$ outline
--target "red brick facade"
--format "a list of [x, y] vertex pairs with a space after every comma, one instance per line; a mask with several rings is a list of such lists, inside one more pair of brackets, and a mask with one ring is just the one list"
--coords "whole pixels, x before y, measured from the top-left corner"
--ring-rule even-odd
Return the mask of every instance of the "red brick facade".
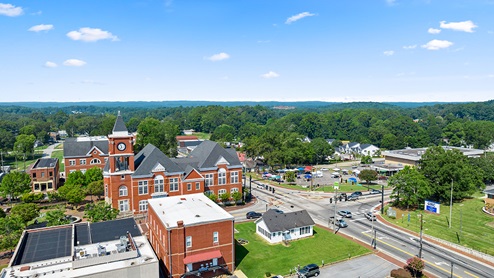
[[[44, 192], [53, 191], [58, 189], [59, 181], [59, 163], [58, 159], [54, 158], [50, 158], [48, 159], [38, 159], [33, 166], [29, 171], [32, 183], [31, 182], [33, 192]], [[46, 160], [52, 161], [50, 163], [46, 163]]]
[[[200, 277], [215, 277], [222, 273], [223, 269], [233, 272], [235, 268], [234, 226], [234, 220], [225, 220], [212, 223], [198, 223], [195, 225], [184, 226], [183, 221], [177, 221], [177, 227], [166, 228], [151, 205], [148, 211], [147, 223], [149, 230], [148, 238], [157, 256], [162, 262], [166, 269], [166, 277], [179, 277], [187, 272], [191, 275], [197, 275], [198, 270], [202, 269]], [[203, 254], [207, 259], [192, 262], [188, 264], [183, 260], [191, 256], [200, 257]], [[208, 258], [207, 254], [219, 251], [221, 255], [216, 258]], [[190, 247], [187, 247], [187, 238], [190, 238]], [[211, 270], [215, 267], [217, 267], [216, 271]]]

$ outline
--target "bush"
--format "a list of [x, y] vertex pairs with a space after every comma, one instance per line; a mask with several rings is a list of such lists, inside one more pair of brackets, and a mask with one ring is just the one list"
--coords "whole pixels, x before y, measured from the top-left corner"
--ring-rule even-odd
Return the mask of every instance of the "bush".
[[211, 200], [216, 203], [218, 201], [218, 197], [214, 194], [210, 194], [206, 196]]
[[58, 192], [52, 191], [54, 192], [49, 192], [47, 193], [49, 201], [52, 202], [58, 201], [62, 201], [63, 199]]
[[412, 276], [410, 272], [405, 269], [401, 268], [399, 269], [395, 269], [391, 271], [390, 276], [396, 278], [412, 278]]
[[43, 200], [44, 198], [44, 194], [42, 193], [26, 193], [22, 195], [21, 200], [26, 203], [31, 203]]
[[425, 265], [424, 261], [417, 257], [413, 257], [409, 259], [408, 258], [406, 268], [412, 273], [414, 277], [420, 277], [422, 276], [422, 272], [425, 267]]

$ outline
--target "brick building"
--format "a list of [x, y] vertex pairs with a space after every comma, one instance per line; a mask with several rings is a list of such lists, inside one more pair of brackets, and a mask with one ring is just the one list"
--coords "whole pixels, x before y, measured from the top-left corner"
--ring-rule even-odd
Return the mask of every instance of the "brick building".
[[105, 200], [113, 206], [123, 212], [146, 213], [148, 205], [148, 199], [159, 197], [202, 193], [220, 195], [227, 192], [231, 193], [238, 192], [242, 193], [241, 179], [242, 175], [242, 167], [234, 149], [226, 149], [211, 141], [205, 141], [195, 148], [186, 158], [170, 158], [156, 147], [150, 144], [146, 145], [139, 153], [134, 154], [135, 135], [129, 133], [119, 113], [112, 132], [108, 137], [107, 149], [108, 153], [108, 161], [103, 170], [105, 189]]
[[80, 137], [66, 139], [63, 145], [65, 170], [64, 175], [66, 178], [70, 172], [71, 173], [78, 170], [85, 173], [85, 171], [96, 166], [102, 169], [105, 165], [108, 158], [109, 139], [105, 136], [96, 136], [90, 137], [82, 136]]
[[193, 194], [163, 198], [150, 199], [148, 212], [147, 223], [149, 229], [148, 238], [159, 260], [161, 260], [165, 268], [166, 277], [215, 277], [221, 274], [227, 274], [235, 270], [234, 217], [221, 208], [202, 193]]
[[29, 174], [31, 178], [32, 183], [32, 192], [44, 192], [53, 191], [58, 189], [59, 181], [59, 160], [56, 158], [39, 158], [29, 170]]

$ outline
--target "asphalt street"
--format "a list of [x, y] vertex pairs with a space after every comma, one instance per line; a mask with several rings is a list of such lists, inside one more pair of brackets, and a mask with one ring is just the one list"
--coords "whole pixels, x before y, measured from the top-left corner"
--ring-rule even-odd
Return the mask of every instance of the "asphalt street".
[[[338, 233], [343, 233], [370, 246], [374, 237], [373, 228], [375, 231], [376, 248], [405, 264], [407, 259], [418, 255], [420, 247], [418, 238], [410, 234], [395, 229], [377, 221], [373, 223], [364, 217], [364, 213], [374, 209], [380, 202], [380, 195], [368, 195], [364, 194], [358, 201], [337, 202], [337, 210], [345, 209], [352, 212], [354, 218], [346, 219], [348, 227], [337, 230]], [[330, 216], [334, 216], [334, 203], [330, 204], [329, 199], [332, 194], [313, 192], [294, 191], [277, 187], [274, 194], [264, 189], [259, 189], [252, 183], [253, 193], [257, 199], [257, 203], [245, 209], [239, 210], [232, 213], [238, 222], [245, 220], [245, 213], [250, 210], [263, 212], [270, 208], [276, 208], [286, 211], [307, 210], [317, 224], [332, 228], [328, 222]], [[494, 277], [494, 268], [471, 258], [429, 242], [423, 240], [422, 251], [422, 257], [426, 263], [426, 271], [438, 277], [451, 277], [451, 271], [454, 277]], [[349, 276], [326, 276], [330, 277], [386, 277], [384, 276], [369, 276], [369, 272], [358, 268]], [[351, 268], [352, 264], [345, 267], [345, 269]], [[374, 265], [369, 262], [369, 266]]]

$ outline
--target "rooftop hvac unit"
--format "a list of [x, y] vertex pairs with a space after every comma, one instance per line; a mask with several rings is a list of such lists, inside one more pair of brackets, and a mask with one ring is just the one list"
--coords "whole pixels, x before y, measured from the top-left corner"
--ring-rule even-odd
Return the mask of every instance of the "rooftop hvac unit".
[[118, 243], [117, 248], [118, 253], [122, 253], [126, 252], [127, 248], [126, 244], [119, 244]]
[[106, 248], [104, 246], [98, 245], [98, 254], [99, 256], [103, 256], [106, 255]]
[[127, 236], [120, 236], [120, 243], [121, 245], [125, 245], [126, 246], [128, 242]]

